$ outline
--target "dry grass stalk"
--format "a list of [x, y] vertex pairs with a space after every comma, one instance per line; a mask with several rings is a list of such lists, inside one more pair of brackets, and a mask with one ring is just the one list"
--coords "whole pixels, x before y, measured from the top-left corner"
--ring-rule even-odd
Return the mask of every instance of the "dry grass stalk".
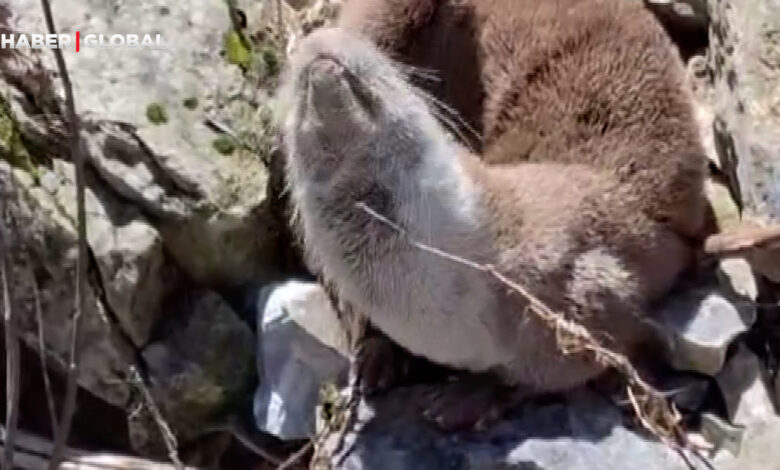
[[491, 265], [484, 265], [414, 240], [404, 228], [361, 202], [356, 207], [392, 229], [405, 238], [409, 244], [421, 250], [488, 274], [527, 300], [529, 304], [527, 310], [539, 319], [554, 332], [559, 349], [565, 355], [576, 353], [588, 353], [593, 360], [602, 365], [614, 368], [622, 374], [627, 384], [627, 391], [633, 411], [642, 426], [662, 442], [680, 454], [690, 468], [694, 468], [684, 451], [690, 451], [703, 460], [688, 443], [684, 431], [681, 427], [681, 418], [674, 405], [669, 402], [664, 395], [643, 380], [628, 358], [603, 346], [586, 328], [554, 311], [523, 286], [507, 277]]
[[310, 449], [314, 446], [315, 439], [310, 440], [297, 451], [276, 467], [276, 470], [289, 470], [293, 469], [296, 464], [301, 460]]
[[[66, 447], [60, 469], [66, 470], [173, 470], [173, 466], [154, 461], [127, 455], [108, 452], [98, 452]], [[53, 444], [49, 439], [19, 429], [15, 447], [15, 468], [24, 469], [42, 469], [47, 467], [53, 448]], [[5, 430], [0, 425], [0, 446], [5, 446]], [[187, 470], [197, 470], [192, 467], [187, 467]]]
[[52, 432], [55, 437], [58, 433], [58, 424], [56, 410], [48, 369], [46, 357], [46, 349], [44, 327], [42, 309], [40, 299], [40, 294], [37, 281], [33, 273], [30, 274], [34, 298], [36, 317], [38, 340], [39, 355], [44, 386], [48, 409], [49, 409]]
[[131, 383], [138, 389], [147, 408], [151, 414], [157, 425], [163, 438], [168, 454], [169, 458], [177, 470], [183, 470], [184, 466], [179, 457], [178, 450], [178, 442], [169, 425], [163, 417], [150, 392], [137, 369], [132, 365], [129, 370]]
[[[350, 393], [346, 396], [340, 396], [334, 405], [333, 415], [320, 432], [310, 441], [309, 445], [313, 446], [313, 455], [311, 461], [311, 469], [332, 468], [327, 462], [329, 456], [338, 454], [342, 449], [345, 442], [345, 435], [357, 417], [357, 407], [360, 401], [361, 396], [357, 381], [351, 381], [350, 388]], [[326, 449], [326, 442], [328, 437], [334, 434], [336, 433], [335, 443], [331, 449]], [[345, 452], [339, 465], [343, 462], [343, 459], [347, 457], [347, 453]]]
[[6, 419], [5, 423], [6, 431], [6, 443], [3, 454], [3, 469], [13, 469], [14, 457], [14, 444], [16, 436], [18, 420], [20, 381], [20, 362], [19, 339], [14, 335], [15, 327], [11, 296], [12, 292], [10, 285], [11, 263], [9, 262], [8, 235], [5, 224], [5, 194], [0, 194], [0, 282], [2, 286], [3, 310], [6, 357]]
[[[70, 147], [70, 157], [75, 167], [76, 183], [78, 250], [76, 281], [76, 305], [71, 327], [71, 336], [66, 391], [62, 413], [55, 439], [54, 449], [49, 469], [54, 470], [59, 467], [72, 423], [78, 390], [79, 362], [81, 343], [81, 324], [86, 301], [87, 289], [86, 279], [87, 261], [87, 246], [86, 229], [84, 156], [80, 148], [80, 129], [72, 86], [62, 50], [54, 47], [53, 51], [65, 93], [66, 116], [69, 129]], [[49, 34], [57, 34], [49, 0], [41, 0], [42, 9]]]

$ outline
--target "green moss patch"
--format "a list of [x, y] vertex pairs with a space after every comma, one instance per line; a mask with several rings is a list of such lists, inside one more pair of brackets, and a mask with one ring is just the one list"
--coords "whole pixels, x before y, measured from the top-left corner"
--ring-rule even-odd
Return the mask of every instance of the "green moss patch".
[[183, 100], [183, 106], [191, 110], [197, 108], [198, 104], [198, 99], [195, 97], [190, 97]]
[[212, 145], [220, 154], [225, 155], [229, 155], [233, 153], [236, 149], [236, 145], [234, 141], [230, 137], [226, 136], [220, 136], [212, 141]]
[[230, 64], [234, 64], [240, 67], [245, 71], [251, 67], [252, 63], [252, 53], [250, 45], [246, 43], [242, 36], [236, 30], [231, 30], [226, 34], [224, 42], [224, 47], [226, 58]]
[[160, 103], [152, 103], [147, 106], [146, 111], [146, 116], [149, 121], [154, 124], [158, 125], [163, 124], [168, 122], [168, 117], [167, 112], [164, 106]]
[[278, 75], [281, 69], [281, 62], [277, 51], [270, 47], [266, 47], [261, 51], [261, 55], [265, 66], [266, 75], [270, 76], [274, 76]]
[[37, 180], [39, 176], [39, 172], [30, 153], [25, 145], [17, 122], [13, 116], [10, 107], [6, 101], [0, 98], [0, 157], [6, 160], [10, 165], [23, 170], [29, 173]]

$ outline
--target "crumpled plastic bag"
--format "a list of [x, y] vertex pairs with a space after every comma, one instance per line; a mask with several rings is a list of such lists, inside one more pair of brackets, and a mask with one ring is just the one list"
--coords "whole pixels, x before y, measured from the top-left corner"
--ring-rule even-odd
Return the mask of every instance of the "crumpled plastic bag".
[[256, 424], [259, 429], [285, 440], [307, 439], [315, 434], [317, 405], [321, 386], [329, 382], [341, 385], [346, 380], [349, 364], [347, 357], [347, 340], [335, 313], [321, 285], [314, 282], [292, 280], [265, 286], [259, 293], [257, 306], [258, 343], [257, 356], [259, 384], [254, 397], [254, 415]]

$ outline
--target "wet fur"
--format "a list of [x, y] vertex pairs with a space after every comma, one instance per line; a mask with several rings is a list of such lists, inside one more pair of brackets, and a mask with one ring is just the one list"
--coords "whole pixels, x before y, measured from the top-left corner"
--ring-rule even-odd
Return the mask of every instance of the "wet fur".
[[[400, 224], [413, 238], [480, 263], [489, 263], [527, 287], [556, 310], [585, 324], [613, 347], [628, 354], [648, 333], [643, 321], [651, 303], [665, 293], [688, 262], [689, 249], [671, 226], [654, 219], [641, 192], [604, 161], [563, 162], [553, 159], [536, 163], [484, 163], [455, 142], [436, 119], [426, 98], [407, 82], [400, 68], [367, 41], [336, 29], [316, 31], [298, 46], [280, 94], [289, 105], [284, 126], [285, 144], [288, 155], [287, 175], [310, 261], [331, 281], [341, 297], [366, 314], [377, 327], [406, 349], [439, 363], [468, 370], [498, 372], [504, 380], [533, 392], [559, 391], [578, 385], [600, 373], [602, 368], [579, 356], [561, 357], [550, 331], [524, 310], [525, 301], [481, 272], [415, 248], [399, 233], [356, 207], [361, 202]], [[327, 66], [308, 79], [312, 64], [323, 55], [333, 58], [347, 71], [345, 80], [334, 82]], [[352, 90], [348, 106], [320, 106], [309, 97], [328, 98], [339, 85]], [[311, 80], [324, 82], [327, 86], [311, 88]], [[687, 183], [695, 187], [701, 183], [694, 177]]]

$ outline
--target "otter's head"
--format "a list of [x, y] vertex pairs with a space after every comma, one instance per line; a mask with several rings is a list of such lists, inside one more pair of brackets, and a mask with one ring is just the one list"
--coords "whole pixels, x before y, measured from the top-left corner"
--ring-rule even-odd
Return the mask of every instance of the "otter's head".
[[327, 28], [316, 31], [301, 41], [293, 53], [278, 97], [285, 108], [282, 112], [284, 138], [293, 179], [326, 182], [334, 178], [370, 174], [378, 177], [387, 170], [413, 166], [433, 140], [448, 139], [430, 112], [426, 102], [408, 82], [399, 67], [367, 40], [341, 29]]

